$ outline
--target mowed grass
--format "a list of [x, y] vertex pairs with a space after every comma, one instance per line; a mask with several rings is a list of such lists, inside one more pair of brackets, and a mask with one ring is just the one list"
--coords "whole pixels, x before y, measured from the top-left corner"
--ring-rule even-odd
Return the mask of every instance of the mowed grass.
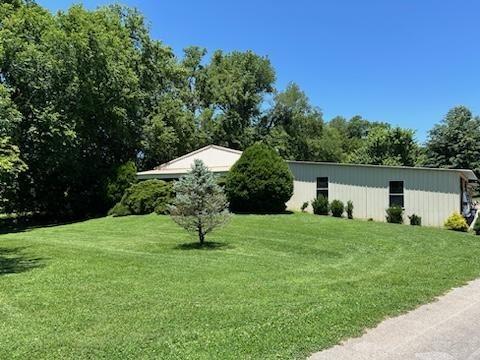
[[360, 335], [365, 328], [372, 327], [388, 316], [395, 315], [427, 302], [451, 288], [480, 275], [480, 240], [471, 235], [435, 229], [321, 217], [305, 214], [271, 216], [234, 216], [230, 224], [209, 237], [215, 244], [202, 251], [191, 244], [195, 239], [186, 234], [167, 217], [154, 215], [120, 218], [104, 218], [73, 224], [0, 235], [0, 358], [49, 359], [64, 358], [87, 359], [300, 359], [315, 351], [329, 347], [348, 337]]

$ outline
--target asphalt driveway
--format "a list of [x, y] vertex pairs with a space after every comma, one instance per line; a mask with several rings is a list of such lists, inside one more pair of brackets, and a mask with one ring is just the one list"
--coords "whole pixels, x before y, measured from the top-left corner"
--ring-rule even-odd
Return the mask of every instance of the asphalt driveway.
[[421, 360], [473, 360], [480, 359], [480, 278], [463, 287], [454, 289], [434, 302], [420, 307], [404, 315], [386, 320], [373, 329], [369, 330], [359, 338], [347, 340], [342, 344], [321, 352], [313, 354], [309, 359], [314, 360], [406, 360], [410, 359]]

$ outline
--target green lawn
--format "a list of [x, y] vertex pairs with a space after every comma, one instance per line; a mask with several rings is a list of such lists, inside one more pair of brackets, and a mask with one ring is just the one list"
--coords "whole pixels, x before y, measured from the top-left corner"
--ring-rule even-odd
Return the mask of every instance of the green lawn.
[[193, 240], [167, 217], [152, 215], [139, 217], [105, 218], [73, 224], [0, 235], [0, 358], [51, 359], [57, 358], [160, 359], [256, 359], [303, 358], [310, 353], [331, 346], [345, 338], [361, 334], [362, 330], [375, 325], [384, 318], [410, 309], [480, 274], [480, 240], [471, 235], [434, 229], [320, 217], [306, 214], [272, 216], [235, 216], [227, 227], [211, 235], [209, 239], [218, 243], [202, 251], [189, 244]]

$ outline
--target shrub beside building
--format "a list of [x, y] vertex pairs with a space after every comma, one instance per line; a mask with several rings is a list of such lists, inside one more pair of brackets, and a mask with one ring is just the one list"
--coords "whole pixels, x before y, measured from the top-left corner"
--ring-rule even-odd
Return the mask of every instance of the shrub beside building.
[[232, 166], [226, 178], [225, 190], [230, 203], [231, 210], [235, 212], [268, 213], [279, 213], [285, 211], [286, 207], [286, 203], [291, 197], [293, 193], [293, 176], [285, 161], [271, 148], [263, 144], [255, 144], [245, 150], [239, 160]]

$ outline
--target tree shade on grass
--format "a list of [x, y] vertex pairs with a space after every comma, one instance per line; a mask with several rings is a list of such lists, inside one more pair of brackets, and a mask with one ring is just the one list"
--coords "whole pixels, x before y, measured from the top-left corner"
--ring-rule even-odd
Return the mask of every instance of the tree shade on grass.
[[169, 217], [152, 215], [117, 218], [103, 218], [79, 223], [0, 235], [0, 258], [38, 260], [13, 272], [10, 259], [0, 263], [9, 265], [9, 271], [0, 271], [1, 296], [0, 358], [32, 358], [39, 359], [64, 358], [239, 359], [303, 359], [310, 353], [333, 345], [347, 337], [360, 335], [363, 329], [374, 326], [386, 317], [411, 309], [480, 274], [480, 243], [474, 235], [437, 229], [321, 217], [308, 214], [280, 215], [235, 215], [228, 226], [211, 235], [211, 246], [198, 248], [196, 241], [173, 223]]

